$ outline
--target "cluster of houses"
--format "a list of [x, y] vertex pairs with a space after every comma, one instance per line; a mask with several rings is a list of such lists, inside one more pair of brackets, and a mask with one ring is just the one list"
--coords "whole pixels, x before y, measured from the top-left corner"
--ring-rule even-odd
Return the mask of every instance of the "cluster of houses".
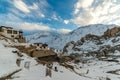
[[0, 26], [0, 35], [1, 35], [10, 39], [14, 39], [12, 40], [16, 39], [21, 43], [25, 43], [26, 41], [24, 37], [23, 36], [23, 32], [20, 30], [16, 30], [10, 27], [2, 26]]
[[36, 57], [40, 59], [49, 60], [47, 59], [51, 60], [55, 59], [57, 56], [57, 55], [53, 49], [48, 47], [48, 45], [47, 44], [39, 43], [35, 43], [31, 46], [34, 46], [36, 48], [34, 49], [28, 54], [32, 57]]
[[[21, 46], [22, 48], [21, 50], [19, 46], [18, 50], [19, 48], [22, 52], [24, 49], [24, 52], [28, 54], [32, 57], [34, 57], [45, 58], [46, 60], [46, 56], [48, 58], [53, 56], [56, 57], [56, 54], [53, 49], [50, 49], [47, 44], [39, 43], [33, 43], [31, 47], [30, 45], [28, 48]], [[23, 32], [20, 30], [16, 30], [10, 27], [2, 26], [0, 26], [0, 36], [3, 36], [12, 40], [16, 40], [21, 43], [26, 43], [26, 41], [24, 37], [23, 36]]]

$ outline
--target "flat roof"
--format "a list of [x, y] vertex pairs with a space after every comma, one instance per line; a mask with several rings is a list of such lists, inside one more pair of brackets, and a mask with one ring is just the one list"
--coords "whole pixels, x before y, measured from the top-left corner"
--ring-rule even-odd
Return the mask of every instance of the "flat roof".
[[12, 29], [14, 29], [12, 27], [0, 26], [1, 27]]
[[37, 42], [35, 43], [32, 44], [42, 44], [44, 43]]
[[42, 50], [37, 50], [39, 51], [33, 51], [33, 56], [36, 57], [43, 57], [56, 55], [56, 53], [54, 51], [50, 50], [44, 50], [46, 51]]
[[[13, 29], [12, 27], [0, 26], [0, 28], [2, 28]], [[14, 28], [14, 31], [20, 31], [18, 32], [23, 33], [23, 31], [21, 30], [15, 30]]]

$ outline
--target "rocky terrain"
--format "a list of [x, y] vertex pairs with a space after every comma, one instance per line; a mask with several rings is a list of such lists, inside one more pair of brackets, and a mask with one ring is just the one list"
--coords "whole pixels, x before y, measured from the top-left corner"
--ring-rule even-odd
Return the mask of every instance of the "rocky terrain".
[[89, 56], [96, 57], [100, 59], [102, 59], [102, 57], [111, 58], [111, 60], [118, 62], [117, 61], [117, 57], [120, 57], [115, 53], [119, 53], [120, 51], [120, 27], [114, 27], [114, 28], [106, 30], [103, 35], [100, 36], [92, 34], [88, 34], [84, 37], [83, 37], [79, 40], [76, 42], [72, 41], [66, 44], [66, 45], [63, 50], [63, 54], [66, 55], [76, 54], [84, 56]]
[[60, 34], [56, 32], [54, 33], [53, 31], [52, 33], [47, 31], [45, 32], [40, 32], [30, 36], [27, 36], [27, 39], [29, 43], [39, 42], [46, 43], [50, 46], [48, 47], [56, 48], [54, 49], [62, 50], [66, 44], [67, 43], [71, 41], [75, 41], [75, 42], [79, 40], [83, 37], [87, 35], [87, 34], [91, 34], [100, 36], [104, 34], [104, 32], [108, 29], [110, 29], [114, 27], [117, 27], [117, 25], [110, 25], [96, 24], [92, 24], [94, 25], [89, 25], [80, 27], [75, 30], [74, 30], [71, 32], [67, 34]]

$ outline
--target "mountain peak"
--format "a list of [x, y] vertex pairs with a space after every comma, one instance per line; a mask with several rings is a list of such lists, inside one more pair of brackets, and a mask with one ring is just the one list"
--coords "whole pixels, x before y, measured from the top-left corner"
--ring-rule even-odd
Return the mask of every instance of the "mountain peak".
[[28, 41], [31, 43], [36, 42], [41, 42], [46, 43], [51, 47], [58, 49], [61, 49], [59, 50], [63, 49], [63, 48], [66, 44], [67, 43], [71, 41], [76, 41], [80, 40], [80, 39], [88, 34], [92, 34], [97, 35], [99, 36], [104, 34], [104, 32], [108, 29], [110, 29], [114, 27], [117, 27], [117, 25], [112, 24], [108, 25], [100, 24], [93, 24], [91, 25], [84, 26], [77, 28], [79, 29], [74, 30], [71, 32], [67, 34], [63, 35], [57, 32], [48, 31], [46, 32], [47, 31], [42, 31], [33, 35], [32, 35], [28, 37]]

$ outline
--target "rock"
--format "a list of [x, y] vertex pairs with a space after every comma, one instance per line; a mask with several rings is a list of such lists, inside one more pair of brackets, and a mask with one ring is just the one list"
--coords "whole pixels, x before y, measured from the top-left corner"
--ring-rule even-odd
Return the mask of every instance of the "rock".
[[105, 33], [104, 31], [104, 36], [107, 37], [113, 37], [117, 35], [119, 33], [120, 29], [119, 27], [115, 27], [111, 29], [108, 29]]

